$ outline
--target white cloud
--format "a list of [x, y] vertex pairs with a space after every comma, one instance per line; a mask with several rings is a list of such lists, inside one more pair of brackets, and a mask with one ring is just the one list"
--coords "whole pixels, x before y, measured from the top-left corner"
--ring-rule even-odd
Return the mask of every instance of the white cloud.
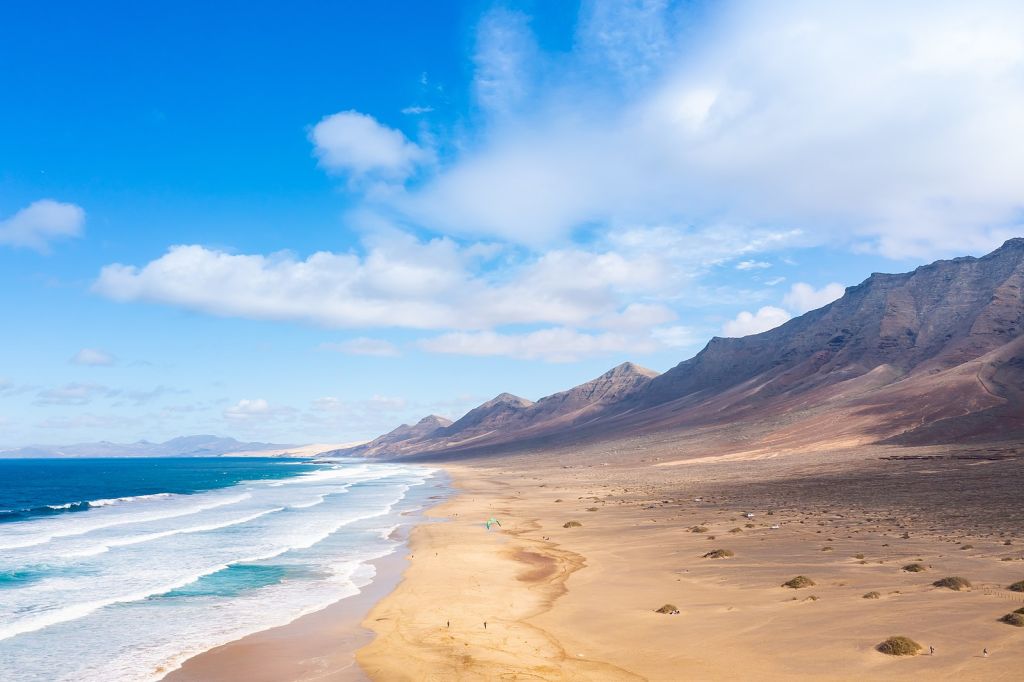
[[683, 348], [691, 348], [701, 341], [700, 337], [696, 334], [694, 330], [684, 326], [677, 325], [665, 327], [656, 327], [650, 332], [653, 339], [664, 347], [676, 349]]
[[[643, 3], [625, 11], [613, 2], [595, 3], [586, 11], [572, 53], [536, 53], [526, 20], [519, 16], [487, 15], [477, 50], [477, 91], [490, 115], [478, 136], [458, 146], [455, 157], [420, 187], [388, 200], [410, 220], [450, 234], [487, 235], [534, 245], [558, 242], [584, 225], [705, 224], [715, 217], [748, 227], [786, 224], [802, 229], [809, 240], [870, 249], [901, 258], [987, 250], [1022, 230], [1020, 180], [1024, 175], [1024, 146], [1018, 143], [1024, 112], [1024, 6], [1013, 2], [856, 3], [796, 1], [774, 6], [738, 2], [704, 12], [700, 32], [660, 3]], [[605, 75], [617, 72], [618, 86]]]
[[792, 285], [789, 292], [785, 295], [783, 300], [786, 307], [795, 313], [799, 314], [822, 307], [841, 297], [845, 291], [845, 287], [838, 283], [830, 283], [820, 289], [816, 289], [809, 284], [800, 282]]
[[550, 328], [522, 334], [507, 334], [490, 331], [474, 332], [454, 332], [417, 342], [421, 348], [430, 352], [477, 356], [503, 356], [524, 359], [540, 359], [551, 362], [571, 362], [586, 357], [622, 352], [642, 353], [650, 352], [657, 347], [653, 340], [630, 335], [610, 332], [591, 334], [568, 328]]
[[85, 211], [77, 205], [46, 199], [34, 202], [7, 219], [0, 220], [0, 245], [6, 245], [29, 248], [44, 253], [48, 252], [52, 241], [60, 239], [82, 236], [85, 217]]
[[71, 363], [80, 365], [91, 366], [109, 366], [114, 364], [115, 358], [108, 353], [99, 349], [83, 348], [74, 355], [70, 360]]
[[401, 113], [408, 115], [419, 115], [433, 112], [434, 108], [431, 106], [426, 106], [412, 105], [414, 106], [409, 106], [402, 109]]
[[383, 125], [370, 116], [354, 111], [345, 111], [325, 117], [311, 129], [310, 138], [315, 147], [314, 151], [324, 168], [331, 171], [347, 173], [353, 176], [375, 174], [389, 179], [402, 180], [411, 174], [417, 165], [430, 159], [428, 152], [406, 138], [402, 132]]
[[538, 51], [529, 26], [529, 18], [521, 13], [498, 7], [485, 14], [478, 27], [474, 61], [475, 65], [474, 88], [476, 98], [481, 107], [499, 116], [508, 114], [528, 98], [531, 81], [531, 70], [537, 59]]
[[[617, 329], [627, 326], [662, 324], [674, 318], [673, 312], [655, 299], [679, 297], [700, 273], [753, 243], [766, 248], [787, 241], [785, 236], [732, 235], [721, 229], [713, 239], [702, 233], [656, 230], [628, 230], [615, 233], [606, 244], [550, 250], [537, 256], [510, 249], [496, 251], [482, 244], [460, 245], [448, 238], [422, 241], [395, 231], [367, 238], [365, 254], [320, 252], [300, 261], [289, 254], [261, 255], [233, 254], [196, 245], [173, 247], [163, 256], [141, 267], [117, 264], [104, 267], [92, 290], [117, 301], [153, 301], [223, 316], [310, 322], [331, 327], [401, 327], [417, 329], [483, 329], [512, 324], [549, 324]], [[656, 300], [642, 303], [634, 300], [643, 294]]]
[[321, 344], [320, 348], [347, 354], [386, 357], [391, 357], [399, 355], [399, 350], [394, 344], [386, 340], [363, 337], [359, 337], [342, 342]]
[[723, 325], [722, 334], [727, 337], [741, 337], [760, 333], [774, 328], [788, 321], [791, 317], [788, 312], [780, 308], [772, 306], [764, 306], [755, 313], [751, 313], [747, 311], [740, 312], [735, 319], [727, 322]]
[[235, 404], [225, 409], [222, 414], [226, 420], [233, 422], [263, 422], [267, 420], [293, 416], [297, 411], [293, 408], [282, 406], [273, 406], [266, 399], [258, 398], [256, 399], [241, 399]]
[[736, 269], [742, 271], [771, 268], [771, 264], [763, 261], [749, 260], [745, 260], [736, 264]]

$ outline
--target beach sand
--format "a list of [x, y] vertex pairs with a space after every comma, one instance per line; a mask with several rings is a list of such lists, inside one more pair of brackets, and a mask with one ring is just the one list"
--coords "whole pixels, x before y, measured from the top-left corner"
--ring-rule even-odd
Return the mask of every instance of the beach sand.
[[372, 562], [376, 572], [374, 580], [357, 595], [339, 601], [327, 608], [304, 616], [286, 625], [259, 632], [202, 653], [185, 661], [182, 666], [163, 678], [167, 682], [267, 682], [329, 680], [340, 682], [364, 682], [369, 679], [355, 662], [355, 651], [372, 640], [373, 632], [359, 625], [374, 604], [394, 589], [407, 565], [407, 552], [397, 552]]
[[[1024, 629], [997, 622], [1001, 616], [1024, 605], [1024, 595], [1006, 588], [1024, 577], [1024, 521], [1020, 507], [1024, 470], [1021, 459], [957, 459], [956, 450], [873, 449], [704, 461], [666, 467], [661, 462], [687, 461], [677, 456], [624, 455], [605, 464], [603, 452], [542, 454], [445, 464], [458, 493], [426, 514], [438, 521], [413, 528], [401, 583], [375, 586], [356, 609], [347, 603], [199, 656], [168, 680], [349, 680], [363, 674], [374, 680], [865, 680], [920, 679], [1017, 680], [1024, 665]], [[935, 656], [889, 657], [874, 648], [890, 635], [905, 635], [936, 651]], [[355, 614], [388, 589], [361, 623], [377, 636], [353, 640]], [[943, 576], [965, 576], [974, 588], [960, 593], [931, 585]], [[781, 585], [798, 574], [810, 577], [816, 585], [794, 590]], [[713, 549], [728, 549], [733, 557], [717, 559], [702, 557]], [[352, 644], [366, 643], [355, 655], [362, 672], [351, 667]], [[677, 606], [679, 615], [655, 613], [664, 603]], [[919, 574], [900, 569], [918, 561], [927, 567]], [[483, 523], [493, 515], [502, 523], [488, 532]]]
[[[410, 565], [401, 584], [372, 610], [365, 623], [378, 637], [358, 652], [358, 661], [373, 680], [497, 680], [942, 679], [1017, 680], [1024, 669], [1024, 631], [996, 619], [1024, 604], [1024, 594], [1008, 591], [1008, 584], [1024, 578], [1020, 517], [1021, 462], [896, 461], [878, 459], [883, 453], [853, 453], [845, 463], [829, 455], [675, 468], [671, 475], [651, 461], [608, 467], [582, 458], [565, 467], [534, 458], [447, 466], [461, 494], [431, 512], [449, 521], [413, 529]], [[873, 649], [889, 635], [905, 635], [937, 650], [934, 656], [889, 657]], [[960, 593], [931, 585], [945, 576], [966, 576], [974, 588]], [[797, 591], [780, 585], [800, 574], [817, 584]], [[702, 555], [719, 547], [734, 552], [732, 558], [710, 559]], [[655, 613], [666, 602], [679, 608], [678, 616]], [[927, 571], [909, 574], [900, 567], [920, 561]], [[503, 523], [488, 533], [482, 523], [493, 515]], [[929, 506], [944, 507], [944, 513], [928, 513]], [[879, 599], [862, 598], [875, 590]]]

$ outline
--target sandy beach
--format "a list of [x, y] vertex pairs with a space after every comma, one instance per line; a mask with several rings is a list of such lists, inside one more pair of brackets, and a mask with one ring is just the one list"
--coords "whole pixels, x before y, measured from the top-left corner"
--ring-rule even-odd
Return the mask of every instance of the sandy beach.
[[[973, 516], [971, 532], [959, 530], [947, 520], [915, 513], [912, 501], [873, 506], [850, 490], [817, 485], [813, 470], [836, 471], [849, 478], [889, 468], [892, 462], [859, 454], [843, 466], [823, 457], [737, 467], [728, 475], [713, 465], [696, 464], [683, 476], [667, 476], [653, 468], [585, 464], [543, 465], [535, 457], [493, 465], [448, 466], [461, 493], [430, 513], [448, 521], [420, 527], [412, 532], [410, 565], [400, 586], [374, 608], [364, 624], [378, 636], [357, 654], [360, 665], [374, 680], [885, 679], [1017, 679], [1024, 659], [1024, 630], [998, 622], [999, 617], [1024, 605], [1024, 595], [1006, 588], [1024, 576], [1019, 525], [996, 510], [1007, 501], [992, 496], [993, 513]], [[780, 485], [746, 486], [752, 466], [767, 480], [802, 470], [803, 478], [790, 480], [789, 503], [766, 508], [765, 501]], [[926, 656], [889, 657], [874, 650], [889, 635], [907, 635], [924, 646]], [[968, 577], [973, 588], [958, 592], [931, 585], [947, 575]], [[931, 475], [934, 494], [943, 494], [934, 477], [946, 477], [955, 488], [963, 473], [951, 468]], [[968, 466], [999, 478], [1013, 469], [994, 462]], [[798, 574], [812, 578], [814, 586], [794, 590], [781, 585]], [[731, 551], [732, 557], [715, 559], [702, 556], [716, 548]], [[494, 515], [503, 526], [488, 532], [482, 523]], [[679, 615], [655, 613], [665, 603], [677, 606]], [[799, 494], [800, 479], [816, 490], [816, 496]], [[901, 570], [913, 562], [926, 566], [920, 574]]]
[[[877, 449], [763, 458], [689, 461], [687, 466], [662, 467], [658, 457], [613, 465], [595, 464], [592, 452], [546, 460], [538, 455], [445, 464], [457, 493], [426, 513], [432, 521], [412, 528], [407, 555], [392, 555], [383, 579], [362, 595], [280, 628], [251, 636], [194, 658], [167, 680], [540, 680], [917, 679], [1016, 680], [1024, 657], [1024, 630], [998, 622], [999, 617], [1024, 606], [1024, 594], [1010, 591], [1008, 585], [1024, 578], [1024, 540], [1019, 533], [1019, 461], [951, 459], [948, 450]], [[889, 657], [874, 648], [891, 634], [908, 636], [924, 646], [923, 656]], [[972, 589], [959, 591], [932, 586], [936, 580], [953, 576], [968, 578]], [[814, 585], [794, 590], [781, 584], [801, 574]], [[493, 515], [502, 525], [488, 531], [483, 523]], [[718, 548], [733, 554], [723, 558], [704, 557]], [[656, 613], [664, 604], [676, 607], [678, 614]], [[925, 567], [920, 573], [902, 570], [915, 562]], [[927, 476], [928, 487], [913, 484]]]

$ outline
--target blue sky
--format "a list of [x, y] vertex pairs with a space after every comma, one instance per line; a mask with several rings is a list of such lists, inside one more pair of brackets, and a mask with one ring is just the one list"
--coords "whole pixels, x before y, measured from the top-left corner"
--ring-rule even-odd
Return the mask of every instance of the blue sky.
[[827, 302], [874, 271], [902, 271], [940, 257], [983, 254], [1020, 231], [1024, 161], [1024, 16], [1014, 3], [790, 3], [594, 2], [167, 3], [17, 4], [0, 15], [0, 358], [0, 445], [170, 437], [199, 431], [281, 442], [343, 442], [373, 435], [431, 412], [454, 416], [504, 390], [534, 399], [581, 382], [626, 359], [663, 371], [697, 352], [711, 336], [754, 334]]

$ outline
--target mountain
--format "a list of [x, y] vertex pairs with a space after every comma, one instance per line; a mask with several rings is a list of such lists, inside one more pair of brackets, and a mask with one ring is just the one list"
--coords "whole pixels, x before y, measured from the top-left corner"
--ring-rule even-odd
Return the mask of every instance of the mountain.
[[154, 443], [144, 440], [129, 444], [121, 444], [104, 441], [93, 443], [81, 443], [63, 446], [38, 445], [0, 451], [0, 458], [25, 457], [186, 457], [217, 456], [241, 452], [266, 453], [286, 450], [295, 446], [256, 442], [241, 442], [234, 439], [209, 435], [194, 435], [174, 438], [162, 443]]
[[533, 402], [504, 393], [456, 421], [414, 441], [396, 441], [374, 453], [381, 456], [428, 455], [460, 456], [521, 448], [538, 448], [592, 441], [656, 437], [675, 443], [698, 431], [720, 452], [799, 448], [815, 444], [842, 447], [873, 442], [916, 444], [1024, 439], [1024, 239], [1016, 238], [982, 258], [966, 257], [938, 261], [903, 274], [874, 274], [830, 304], [763, 333], [740, 338], [714, 338], [695, 356], [660, 375], [627, 363], [583, 385]]
[[503, 393], [473, 409], [456, 421], [428, 431], [404, 425], [364, 446], [331, 453], [359, 456], [396, 456], [443, 450], [451, 450], [502, 443], [586, 423], [590, 416], [628, 399], [646, 386], [658, 373], [631, 363], [623, 363], [597, 378], [567, 391], [542, 398], [535, 403], [515, 395]]
[[435, 415], [429, 415], [413, 425], [403, 424], [395, 429], [367, 443], [343, 450], [333, 451], [324, 454], [331, 455], [345, 454], [351, 456], [371, 457], [382, 455], [395, 454], [398, 450], [411, 448], [418, 444], [423, 442], [440, 430], [452, 424], [451, 420]]

